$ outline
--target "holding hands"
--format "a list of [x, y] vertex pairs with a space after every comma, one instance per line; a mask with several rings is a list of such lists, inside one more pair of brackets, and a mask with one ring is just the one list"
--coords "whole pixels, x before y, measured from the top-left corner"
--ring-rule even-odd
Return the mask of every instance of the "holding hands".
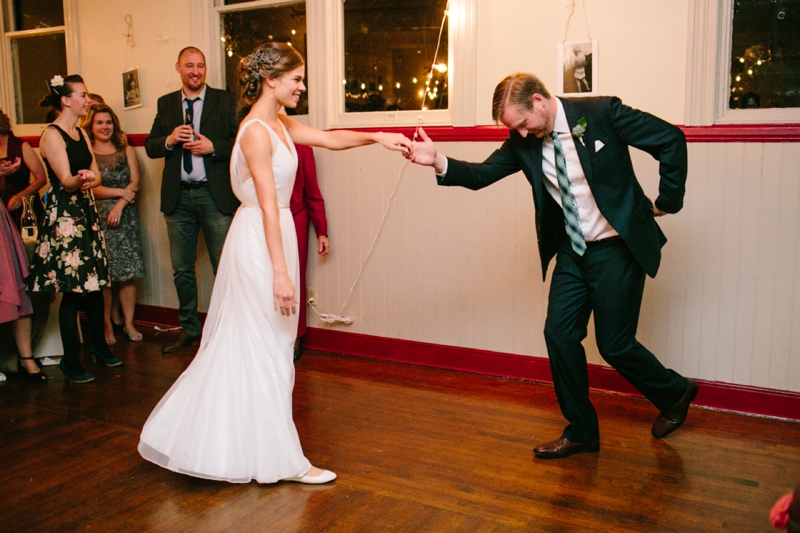
[[378, 132], [375, 137], [376, 141], [388, 149], [394, 151], [399, 151], [408, 156], [412, 147], [412, 142], [405, 135], [397, 133], [392, 133]]
[[406, 156], [411, 162], [419, 165], [434, 167], [435, 171], [440, 174], [444, 172], [446, 168], [446, 159], [443, 155], [439, 154], [437, 148], [425, 132], [421, 126], [418, 130], [421, 141], [415, 141], [412, 146], [410, 151]]

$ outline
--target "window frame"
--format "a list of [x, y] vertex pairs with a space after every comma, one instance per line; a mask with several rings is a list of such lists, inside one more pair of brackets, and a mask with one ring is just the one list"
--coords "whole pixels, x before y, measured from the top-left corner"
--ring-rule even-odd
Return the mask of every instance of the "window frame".
[[[448, 61], [449, 69], [449, 110], [371, 112], [365, 113], [345, 113], [341, 80], [344, 72], [344, 0], [306, 0], [308, 77], [314, 81], [314, 88], [309, 93], [309, 105], [308, 124], [319, 129], [405, 127], [419, 125], [475, 126], [477, 118], [476, 106], [477, 96], [477, 0], [450, 0]], [[217, 87], [222, 79], [223, 58], [220, 37], [220, 13], [295, 3], [287, 0], [259, 0], [249, 3], [224, 6], [222, 0], [194, 0], [196, 20], [195, 29], [198, 41], [206, 43], [209, 54], [208, 77], [211, 84]], [[199, 7], [205, 1], [206, 10]]]
[[688, 8], [688, 34], [686, 72], [685, 126], [708, 126], [716, 124], [787, 124], [800, 123], [800, 108], [734, 109], [729, 109], [731, 49], [732, 43], [733, 0], [690, 0]]
[[[0, 15], [0, 71], [2, 78], [0, 85], [0, 104], [11, 120], [15, 134], [19, 136], [38, 136], [46, 129], [46, 124], [41, 123], [23, 124], [18, 123], [16, 100], [17, 89], [13, 69], [13, 61], [11, 55], [12, 48], [11, 43], [12, 39], [32, 37], [39, 35], [63, 33], [65, 39], [67, 72], [58, 74], [65, 75], [80, 72], [80, 52], [78, 34], [78, 0], [63, 0], [64, 16], [64, 25], [51, 27], [17, 31], [6, 31], [7, 22], [13, 18], [12, 0], [2, 0], [2, 8]], [[44, 83], [41, 95], [45, 93]]]

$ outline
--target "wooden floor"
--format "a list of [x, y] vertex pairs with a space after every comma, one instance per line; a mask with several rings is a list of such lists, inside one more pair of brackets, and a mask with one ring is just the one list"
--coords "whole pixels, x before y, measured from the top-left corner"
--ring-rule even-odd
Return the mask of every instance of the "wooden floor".
[[98, 380], [82, 386], [67, 382], [56, 368], [47, 369], [53, 379], [45, 386], [34, 386], [12, 375], [0, 388], [0, 532], [76, 532], [158, 531], [215, 532], [516, 532], [591, 531], [638, 532], [771, 531], [767, 513], [776, 500], [800, 481], [800, 424], [692, 408], [686, 426], [662, 442], [651, 438], [648, 431], [656, 413], [646, 401], [599, 393], [592, 396], [601, 419], [601, 452], [552, 461], [534, 459], [532, 446], [558, 436], [564, 424], [550, 386], [427, 369], [309, 351], [298, 363], [294, 403], [295, 418], [306, 454], [314, 464], [336, 471], [340, 478], [327, 486], [232, 484], [194, 479], [164, 470], [142, 460], [136, 450], [139, 430], [154, 405], [191, 360], [192, 353], [161, 355], [159, 346], [176, 335], [142, 327], [146, 340], [138, 345], [121, 339], [114, 351], [126, 360], [118, 370], [92, 366]]

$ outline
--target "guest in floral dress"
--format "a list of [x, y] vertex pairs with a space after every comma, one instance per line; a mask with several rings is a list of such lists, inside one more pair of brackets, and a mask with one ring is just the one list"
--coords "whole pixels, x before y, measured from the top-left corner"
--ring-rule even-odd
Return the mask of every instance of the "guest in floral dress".
[[100, 185], [100, 176], [85, 132], [76, 126], [79, 119], [86, 115], [89, 105], [86, 88], [80, 75], [72, 75], [65, 78], [56, 76], [48, 82], [49, 92], [39, 104], [60, 112], [59, 117], [42, 134], [40, 148], [51, 186], [38, 236], [28, 282], [33, 292], [63, 292], [59, 313], [59, 322], [64, 354], [59, 366], [65, 375], [77, 383], [84, 383], [94, 380], [94, 375], [86, 371], [79, 358], [77, 348], [77, 318], [81, 297], [85, 294], [87, 315], [92, 335], [90, 351], [95, 359], [109, 366], [119, 366], [123, 361], [113, 355], [105, 341], [103, 324], [104, 304], [101, 290], [109, 285], [109, 278], [103, 233], [100, 227], [91, 188]]
[[102, 184], [94, 189], [100, 224], [105, 237], [108, 263], [113, 287], [103, 289], [105, 304], [105, 337], [107, 344], [116, 344], [112, 326], [120, 323], [119, 309], [121, 308], [124, 332], [132, 342], [142, 341], [142, 334], [136, 330], [133, 322], [136, 299], [136, 287], [134, 279], [144, 277], [144, 264], [141, 243], [141, 226], [135, 203], [140, 181], [140, 169], [135, 150], [127, 144], [117, 116], [111, 108], [104, 104], [96, 104], [91, 106], [83, 124], [91, 140], [96, 162], [100, 171]]

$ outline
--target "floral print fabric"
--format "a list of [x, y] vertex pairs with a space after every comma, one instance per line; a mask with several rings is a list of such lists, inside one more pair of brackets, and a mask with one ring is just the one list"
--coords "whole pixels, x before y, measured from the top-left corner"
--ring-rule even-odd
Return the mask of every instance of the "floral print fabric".
[[105, 250], [104, 237], [99, 225], [94, 197], [91, 191], [80, 191], [68, 192], [61, 187], [54, 187], [49, 194], [45, 208], [45, 215], [40, 227], [28, 282], [33, 292], [76, 292], [97, 291], [109, 285], [109, 276]]

